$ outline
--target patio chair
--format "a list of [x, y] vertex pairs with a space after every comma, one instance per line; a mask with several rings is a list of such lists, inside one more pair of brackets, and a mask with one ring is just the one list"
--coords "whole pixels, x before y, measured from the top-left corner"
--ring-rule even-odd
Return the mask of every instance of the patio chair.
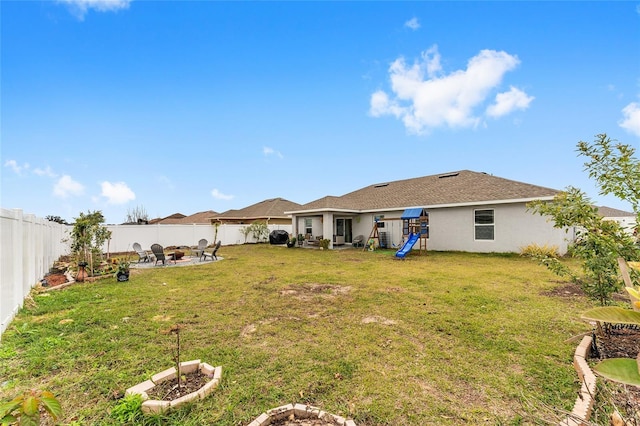
[[362, 235], [357, 235], [352, 241], [352, 246], [355, 247], [364, 247], [364, 236]]
[[152, 260], [152, 256], [145, 250], [143, 250], [140, 244], [136, 242], [134, 243], [133, 244], [133, 248], [137, 253], [139, 257], [138, 263], [143, 262], [149, 262]]
[[201, 258], [203, 253], [206, 248], [209, 242], [205, 239], [200, 239], [198, 243], [198, 247], [194, 249], [192, 249], [192, 257], [196, 257]]
[[[166, 262], [166, 260], [172, 260], [171, 258], [167, 258], [165, 255], [164, 250], [162, 246], [158, 244], [151, 244], [151, 249], [155, 257], [155, 264], [156, 266], [159, 261], [161, 261], [164, 266]], [[176, 263], [174, 258], [174, 263]]]
[[212, 260], [217, 260], [217, 258], [216, 254], [221, 245], [221, 241], [218, 241], [213, 248], [213, 249], [210, 254], [205, 251], [203, 251], [201, 258], [201, 260], [204, 259], [206, 260], [207, 257], [211, 257]]

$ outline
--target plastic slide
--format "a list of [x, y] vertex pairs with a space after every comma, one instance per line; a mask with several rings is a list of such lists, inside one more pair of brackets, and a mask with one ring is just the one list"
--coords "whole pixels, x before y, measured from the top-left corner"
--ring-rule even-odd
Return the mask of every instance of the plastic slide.
[[396, 252], [395, 256], [399, 258], [404, 258], [407, 254], [412, 248], [420, 237], [420, 233], [412, 233], [409, 237], [408, 239], [402, 247]]

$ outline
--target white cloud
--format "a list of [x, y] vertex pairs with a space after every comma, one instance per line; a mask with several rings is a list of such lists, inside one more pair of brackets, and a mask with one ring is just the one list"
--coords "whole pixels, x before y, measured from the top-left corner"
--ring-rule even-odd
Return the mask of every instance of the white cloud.
[[489, 106], [486, 111], [487, 115], [496, 118], [506, 115], [516, 110], [522, 110], [527, 109], [530, 104], [534, 99], [534, 96], [529, 96], [522, 91], [512, 86], [508, 92], [500, 93], [496, 96], [495, 103]]
[[128, 187], [126, 183], [122, 182], [111, 183], [111, 182], [106, 181], [101, 183], [101, 196], [107, 198], [107, 204], [124, 204], [130, 201], [135, 200], [135, 193]]
[[404, 26], [409, 28], [415, 31], [416, 30], [420, 28], [420, 24], [417, 18], [415, 17], [412, 18], [404, 23]]
[[640, 103], [632, 102], [624, 108], [622, 111], [624, 118], [617, 123], [629, 132], [637, 136], [640, 136]]
[[91, 9], [101, 12], [117, 11], [123, 9], [127, 9], [132, 0], [56, 0], [60, 3], [68, 5], [72, 14], [82, 21], [87, 13]]
[[84, 192], [84, 186], [78, 182], [73, 180], [69, 175], [64, 175], [54, 184], [53, 194], [60, 198], [67, 198], [70, 196], [81, 196]]
[[[477, 126], [481, 119], [474, 114], [474, 110], [486, 102], [491, 92], [499, 86], [505, 73], [516, 68], [520, 62], [518, 58], [503, 51], [483, 50], [469, 60], [466, 69], [444, 74], [440, 62], [440, 56], [436, 45], [422, 53], [420, 60], [409, 66], [401, 56], [391, 64], [389, 69], [392, 97], [383, 91], [378, 91], [372, 94], [370, 104], [370, 113], [375, 117], [390, 115], [402, 120], [409, 133], [423, 134], [434, 128], [445, 126], [452, 128]], [[522, 108], [523, 103], [530, 102], [531, 98], [521, 91], [512, 89], [507, 95], [496, 98], [496, 106], [491, 110], [495, 113], [499, 112], [498, 105], [503, 109], [507, 101], [516, 102], [512, 107]]]
[[33, 173], [39, 176], [44, 176], [53, 178], [57, 177], [57, 174], [53, 172], [54, 171], [48, 165], [45, 169], [37, 168], [33, 169]]
[[27, 171], [30, 167], [28, 163], [23, 163], [22, 165], [18, 164], [15, 160], [6, 160], [4, 164], [5, 167], [9, 167], [12, 171], [18, 175], [22, 175], [23, 171]]
[[263, 147], [263, 153], [265, 156], [269, 156], [274, 155], [281, 159], [283, 158], [283, 156], [280, 152], [273, 149], [269, 147]]
[[212, 197], [216, 199], [225, 200], [230, 200], [234, 198], [234, 196], [232, 195], [227, 195], [222, 193], [217, 189], [213, 189], [211, 192]]

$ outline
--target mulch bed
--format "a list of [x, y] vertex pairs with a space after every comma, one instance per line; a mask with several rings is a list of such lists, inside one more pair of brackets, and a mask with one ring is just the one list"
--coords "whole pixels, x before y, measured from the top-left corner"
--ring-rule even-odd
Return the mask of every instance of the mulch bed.
[[61, 273], [53, 273], [48, 275], [44, 278], [46, 281], [47, 286], [45, 286], [43, 282], [43, 287], [54, 287], [58, 286], [67, 282], [68, 282], [68, 280], [65, 274]]

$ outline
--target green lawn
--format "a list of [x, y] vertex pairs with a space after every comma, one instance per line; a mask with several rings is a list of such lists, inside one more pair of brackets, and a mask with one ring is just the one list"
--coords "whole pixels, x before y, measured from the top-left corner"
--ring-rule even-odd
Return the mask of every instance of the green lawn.
[[19, 313], [0, 341], [0, 397], [4, 400], [28, 388], [48, 389], [58, 396], [64, 408], [63, 424], [117, 424], [112, 412], [124, 390], [173, 365], [171, 349], [175, 339], [160, 332], [177, 323], [182, 324], [182, 360], [198, 359], [224, 368], [222, 384], [205, 400], [162, 417], [147, 419], [147, 423], [186, 425], [245, 425], [265, 410], [292, 402], [308, 403], [355, 420], [358, 425], [395, 425], [525, 424], [554, 419], [554, 410], [571, 410], [579, 387], [571, 361], [576, 344], [565, 340], [590, 329], [578, 316], [592, 304], [582, 297], [549, 296], [547, 292], [567, 284], [531, 260], [513, 255], [430, 252], [425, 256], [410, 255], [405, 261], [396, 260], [391, 252], [364, 252], [360, 250], [321, 251], [258, 245], [221, 247], [222, 261], [196, 266], [134, 270], [129, 282], [117, 283], [114, 277], [37, 296]]

